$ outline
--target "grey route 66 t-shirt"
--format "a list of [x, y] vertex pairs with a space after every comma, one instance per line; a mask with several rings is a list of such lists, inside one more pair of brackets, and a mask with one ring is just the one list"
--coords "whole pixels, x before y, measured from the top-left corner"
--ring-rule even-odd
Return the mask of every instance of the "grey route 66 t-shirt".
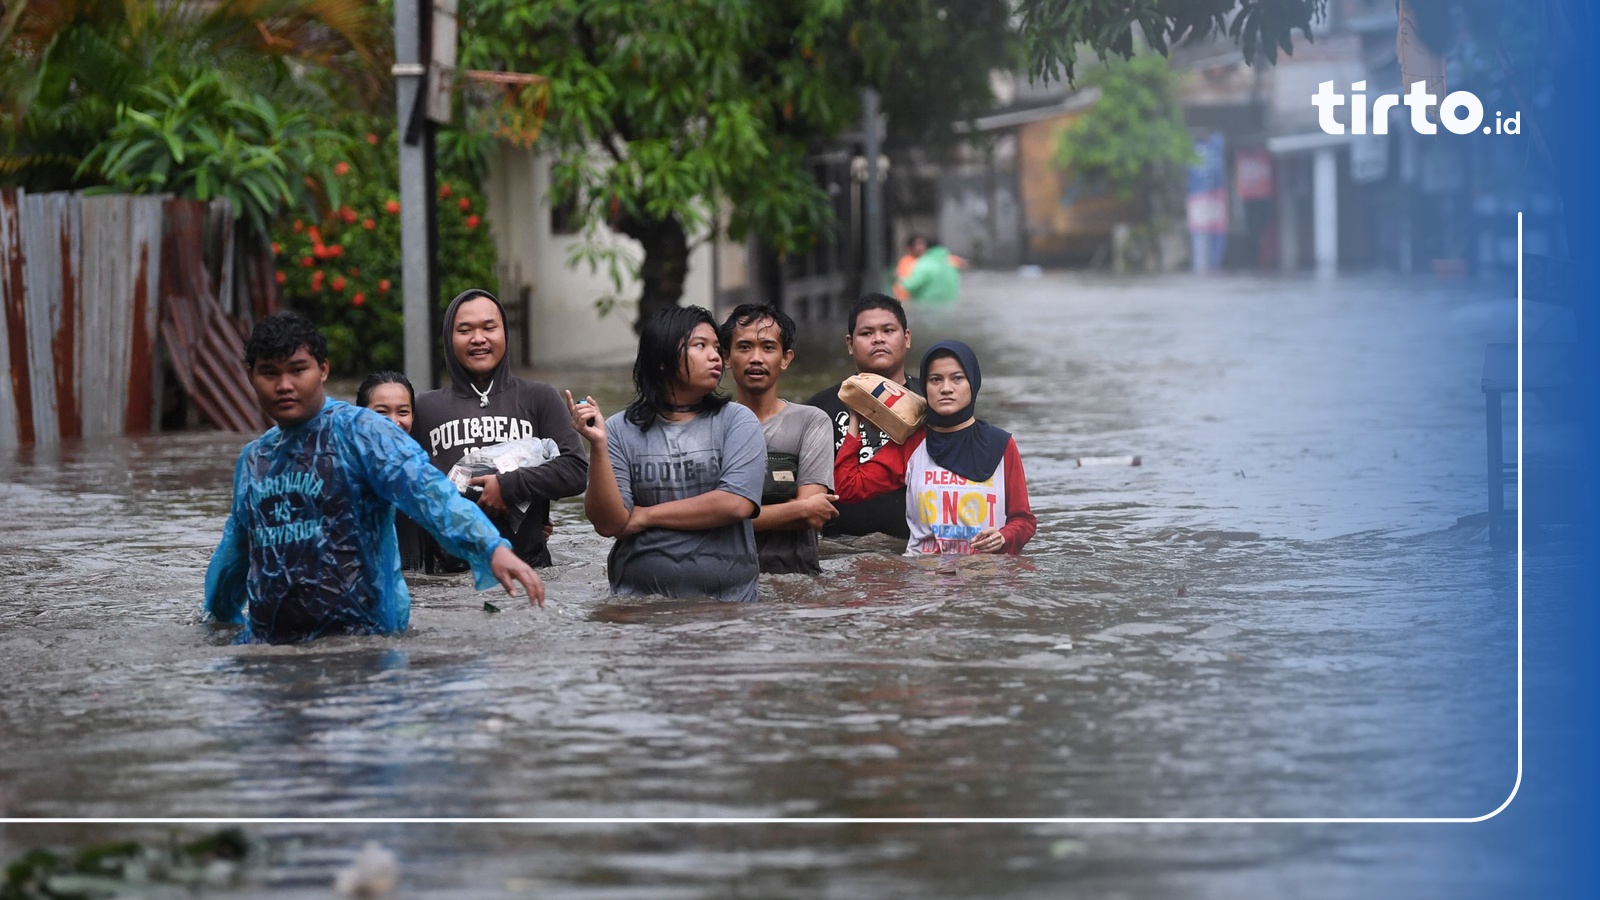
[[[721, 490], [749, 499], [759, 508], [766, 468], [766, 447], [760, 423], [747, 408], [730, 402], [714, 414], [701, 414], [685, 422], [654, 421], [647, 432], [628, 422], [622, 412], [609, 417], [606, 424], [611, 465], [625, 506], [631, 511], [636, 504], [653, 505]], [[667, 596], [707, 596], [722, 600], [745, 601], [757, 599], [758, 566], [753, 527], [749, 519], [711, 529], [694, 531], [653, 528], [616, 540], [607, 562], [612, 594], [655, 594]]]
[[[832, 489], [834, 452], [832, 422], [828, 415], [820, 409], [788, 401], [779, 412], [761, 424], [769, 451], [793, 454], [799, 458], [798, 485], [816, 484]], [[756, 537], [760, 568], [762, 572], [820, 574], [817, 528], [798, 530], [770, 530], [758, 532]]]

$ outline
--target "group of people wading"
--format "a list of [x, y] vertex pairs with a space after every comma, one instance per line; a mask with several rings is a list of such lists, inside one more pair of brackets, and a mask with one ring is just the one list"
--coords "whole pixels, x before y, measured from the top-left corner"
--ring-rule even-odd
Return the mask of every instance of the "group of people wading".
[[[773, 306], [742, 304], [720, 324], [700, 306], [668, 308], [642, 322], [633, 374], [634, 396], [626, 408], [607, 417], [594, 400], [513, 375], [506, 357], [506, 316], [502, 304], [487, 291], [470, 290], [455, 298], [444, 315], [449, 386], [417, 395], [404, 376], [389, 371], [368, 376], [353, 406], [326, 396], [327, 344], [313, 323], [297, 313], [280, 313], [259, 322], [247, 342], [244, 362], [258, 401], [276, 425], [241, 451], [235, 470], [232, 510], [208, 569], [204, 612], [213, 620], [244, 625], [239, 641], [290, 642], [326, 635], [392, 633], [408, 627], [410, 601], [401, 570], [470, 571], [479, 590], [497, 583], [542, 605], [545, 591], [536, 568], [550, 566], [551, 502], [583, 493], [585, 513], [597, 534], [614, 539], [606, 566], [612, 594], [755, 600], [760, 573], [820, 574], [819, 534], [888, 534], [907, 539], [907, 555], [1019, 553], [1036, 530], [1020, 454], [1010, 434], [975, 417], [982, 374], [973, 350], [960, 341], [942, 341], [925, 351], [919, 379], [905, 370], [912, 337], [901, 302], [882, 294], [865, 294], [851, 307], [846, 344], [858, 370], [926, 398], [926, 418], [899, 443], [857, 414], [829, 387], [801, 404], [779, 398], [778, 383], [794, 358], [795, 322]], [[447, 476], [469, 451], [523, 440], [547, 442], [538, 462], [453, 481]], [[733, 375], [733, 397], [718, 390], [725, 372]]]

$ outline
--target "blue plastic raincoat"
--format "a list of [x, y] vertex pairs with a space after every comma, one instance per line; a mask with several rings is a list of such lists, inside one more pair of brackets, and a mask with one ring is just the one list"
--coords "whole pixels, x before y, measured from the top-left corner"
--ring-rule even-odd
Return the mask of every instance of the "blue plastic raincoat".
[[462, 497], [444, 475], [431, 465], [423, 448], [391, 422], [373, 412], [330, 398], [316, 417], [286, 430], [274, 427], [242, 449], [235, 471], [232, 510], [207, 571], [204, 613], [218, 621], [245, 624], [237, 641], [282, 643], [336, 634], [377, 634], [403, 631], [409, 623], [410, 597], [402, 577], [394, 521], [396, 507], [435, 536], [449, 553], [470, 562], [478, 590], [497, 585], [488, 565], [495, 548], [509, 545], [477, 506]]

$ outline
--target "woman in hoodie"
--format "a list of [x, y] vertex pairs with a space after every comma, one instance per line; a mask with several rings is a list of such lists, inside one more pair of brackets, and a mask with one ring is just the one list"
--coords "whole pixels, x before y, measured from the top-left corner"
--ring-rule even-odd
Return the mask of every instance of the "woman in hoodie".
[[752, 520], [758, 514], [766, 472], [766, 444], [761, 425], [752, 411], [717, 392], [723, 368], [716, 324], [707, 310], [693, 306], [665, 308], [643, 322], [633, 376], [637, 395], [625, 411], [605, 419], [591, 397], [578, 401], [566, 394], [572, 424], [589, 444], [591, 460], [584, 508], [597, 534], [616, 538], [606, 567], [613, 595], [706, 596], [721, 600], [745, 601], [757, 599], [758, 560]]
[[[513, 376], [506, 358], [506, 315], [500, 301], [487, 291], [472, 288], [455, 297], [444, 316], [444, 350], [451, 385], [416, 396], [412, 434], [423, 446], [435, 467], [446, 473], [470, 449], [526, 438], [549, 438], [555, 442], [561, 454], [541, 464], [474, 478], [469, 483], [480, 490], [474, 498], [521, 558], [536, 568], [551, 565], [545, 531], [550, 502], [583, 492], [589, 466], [581, 453], [581, 444], [558, 393], [550, 385]], [[510, 508], [529, 503], [519, 528], [512, 528]], [[448, 557], [440, 557], [440, 567], [447, 571], [460, 570]]]
[[906, 555], [994, 553], [1018, 554], [1036, 531], [1037, 521], [1031, 510], [1021, 457], [1011, 434], [976, 418], [976, 399], [981, 383], [981, 371], [972, 348], [960, 341], [941, 341], [927, 350], [921, 368], [928, 407], [926, 423], [903, 444], [888, 443], [864, 463], [860, 458], [859, 422], [852, 416], [849, 431], [835, 458], [835, 493], [845, 502], [854, 502], [906, 487], [906, 519], [910, 533]]

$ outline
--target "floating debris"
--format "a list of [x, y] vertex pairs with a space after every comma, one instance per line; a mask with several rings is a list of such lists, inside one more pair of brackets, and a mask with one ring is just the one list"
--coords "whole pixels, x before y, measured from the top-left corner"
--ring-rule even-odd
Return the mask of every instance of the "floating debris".
[[1129, 456], [1092, 456], [1075, 458], [1077, 467], [1131, 466], [1142, 466], [1142, 460], [1140, 456], [1133, 455]]
[[399, 867], [397, 858], [394, 853], [375, 842], [369, 841], [348, 867], [339, 871], [335, 878], [335, 890], [345, 897], [371, 898], [382, 896], [393, 891], [397, 884]]

